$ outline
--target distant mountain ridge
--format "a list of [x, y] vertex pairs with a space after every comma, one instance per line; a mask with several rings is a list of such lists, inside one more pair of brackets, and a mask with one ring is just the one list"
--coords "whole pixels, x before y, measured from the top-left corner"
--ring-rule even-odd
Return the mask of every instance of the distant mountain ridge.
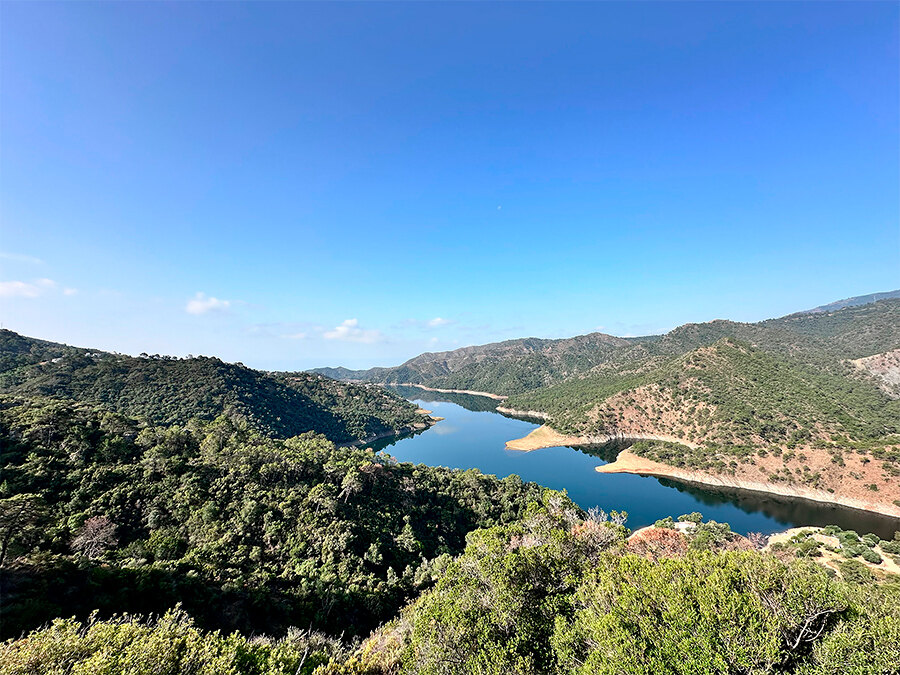
[[525, 338], [434, 353], [423, 353], [395, 367], [352, 370], [341, 368], [320, 368], [309, 371], [338, 379], [395, 384], [419, 384], [441, 388], [480, 391], [505, 395], [512, 395], [540, 389], [601, 368], [679, 355], [727, 337], [733, 337], [784, 355], [830, 367], [842, 359], [857, 359], [897, 348], [900, 344], [900, 291], [859, 297], [877, 297], [877, 302], [862, 303], [852, 299], [831, 304], [851, 303], [841, 309], [803, 312], [754, 323], [742, 323], [724, 320], [683, 325], [663, 335], [624, 338], [598, 333], [560, 339]]
[[797, 313], [802, 314], [829, 312], [845, 308], [868, 304], [883, 300], [900, 298], [900, 289], [897, 290], [851, 297]]

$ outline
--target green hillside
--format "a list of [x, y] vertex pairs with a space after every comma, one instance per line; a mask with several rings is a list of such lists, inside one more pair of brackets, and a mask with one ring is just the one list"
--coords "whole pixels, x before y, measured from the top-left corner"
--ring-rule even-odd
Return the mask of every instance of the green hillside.
[[[886, 298], [876, 302], [830, 311], [796, 314], [755, 323], [743, 323], [721, 320], [681, 326], [664, 335], [635, 338], [619, 338], [599, 333], [558, 340], [525, 339], [465, 348], [447, 352], [422, 354], [395, 368], [378, 368], [367, 371], [352, 371], [352, 378], [385, 383], [412, 383], [441, 388], [474, 390], [506, 395], [522, 394], [594, 372], [651, 369], [666, 360], [730, 337], [738, 339], [770, 352], [840, 374], [842, 361], [884, 352], [900, 347], [900, 298]], [[342, 376], [341, 369], [327, 369], [331, 374]]]
[[0, 374], [0, 392], [71, 399], [103, 405], [114, 411], [148, 420], [157, 424], [184, 424], [194, 418], [210, 420], [224, 413], [246, 419], [257, 430], [283, 439], [313, 430], [340, 444], [398, 431], [424, 428], [428, 421], [416, 412], [416, 407], [379, 387], [343, 383], [310, 373], [288, 374], [265, 373], [210, 357], [180, 359], [168, 357], [136, 357], [74, 349], [20, 336], [5, 330], [0, 353], [9, 367]]
[[682, 416], [669, 422], [686, 440], [732, 444], [783, 443], [792, 440], [825, 440], [836, 434], [857, 441], [877, 441], [900, 432], [900, 401], [890, 399], [869, 381], [831, 374], [730, 338], [723, 338], [709, 347], [702, 347], [647, 370], [634, 371], [626, 369], [611, 373], [597, 373], [508, 399], [506, 404], [515, 408], [549, 412], [552, 426], [568, 433], [615, 433], [624, 419], [622, 409], [627, 405], [653, 406], [645, 411], [648, 419], [670, 413]]
[[362, 635], [394, 615], [401, 605], [429, 583], [449, 557], [462, 551], [468, 531], [515, 520], [542, 489], [513, 477], [501, 480], [478, 473], [393, 463], [364, 449], [337, 448], [321, 435], [306, 434], [283, 441], [260, 435], [238, 419], [222, 416], [210, 422], [168, 427], [153, 426], [83, 403], [4, 396], [0, 397], [0, 533], [4, 639], [36, 627], [56, 617], [123, 612], [159, 613], [180, 603], [204, 628], [283, 634], [289, 626], [311, 626], [337, 634]]

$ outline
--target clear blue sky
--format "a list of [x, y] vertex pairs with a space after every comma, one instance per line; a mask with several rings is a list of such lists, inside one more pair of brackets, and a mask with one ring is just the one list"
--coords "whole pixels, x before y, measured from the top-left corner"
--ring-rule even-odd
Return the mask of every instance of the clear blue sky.
[[24, 3], [0, 2], [0, 318], [6, 327], [38, 337], [133, 353], [210, 354], [264, 368], [392, 365], [418, 353], [521, 336], [561, 337], [598, 330], [623, 335], [662, 332], [682, 323], [722, 318], [756, 321], [857, 294], [900, 288], [898, 3], [457, 3]]

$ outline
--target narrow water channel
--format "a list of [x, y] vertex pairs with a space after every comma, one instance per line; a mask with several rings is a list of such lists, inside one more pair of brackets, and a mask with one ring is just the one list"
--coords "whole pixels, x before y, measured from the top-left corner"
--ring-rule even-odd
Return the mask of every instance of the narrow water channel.
[[628, 526], [634, 529], [651, 524], [661, 518], [699, 511], [707, 518], [729, 523], [734, 531], [744, 534], [751, 532], [770, 533], [797, 526], [834, 524], [862, 533], [873, 532], [889, 540], [900, 527], [900, 520], [857, 510], [754, 492], [699, 487], [670, 480], [624, 474], [598, 474], [594, 468], [614, 458], [617, 448], [582, 449], [558, 447], [526, 452], [506, 450], [505, 442], [528, 434], [538, 424], [504, 416], [494, 410], [496, 402], [485, 397], [456, 394], [440, 394], [403, 386], [396, 392], [444, 419], [427, 431], [408, 437], [382, 442], [374, 446], [401, 461], [463, 469], [477, 468], [484, 473], [503, 477], [512, 474], [554, 489], [566, 490], [571, 498], [584, 509], [597, 506], [605, 510], [628, 511]]

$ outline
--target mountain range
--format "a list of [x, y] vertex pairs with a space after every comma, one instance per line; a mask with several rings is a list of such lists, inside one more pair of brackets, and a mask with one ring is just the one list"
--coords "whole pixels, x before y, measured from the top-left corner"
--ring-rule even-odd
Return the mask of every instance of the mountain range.
[[506, 397], [501, 411], [542, 416], [560, 444], [587, 444], [611, 437], [658, 439], [633, 446], [659, 475], [659, 464], [727, 476], [734, 485], [787, 485], [814, 491], [816, 496], [900, 514], [900, 330], [900, 290], [848, 299], [812, 310], [754, 323], [718, 320], [681, 326], [663, 335], [624, 338], [598, 333], [557, 340], [528, 338], [417, 356], [396, 367], [363, 371], [319, 370], [361, 382], [416, 385], [451, 390], [478, 391]]

